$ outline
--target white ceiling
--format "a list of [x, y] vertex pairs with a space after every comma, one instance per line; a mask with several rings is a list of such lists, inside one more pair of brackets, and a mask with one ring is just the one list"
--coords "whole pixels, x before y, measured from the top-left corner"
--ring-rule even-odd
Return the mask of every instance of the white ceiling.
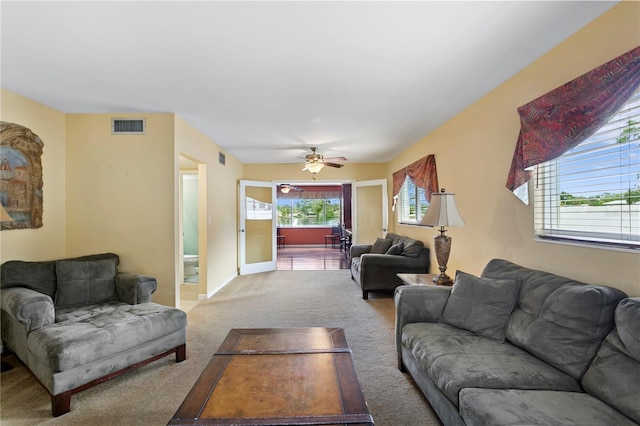
[[346, 156], [350, 162], [386, 162], [507, 79], [612, 6], [615, 2], [574, 1], [448, 2], [423, 1], [403, 2], [220, 2], [204, 1], [80, 2], [1, 2], [1, 86], [66, 113], [175, 112], [243, 163], [294, 162], [314, 145], [326, 156]]

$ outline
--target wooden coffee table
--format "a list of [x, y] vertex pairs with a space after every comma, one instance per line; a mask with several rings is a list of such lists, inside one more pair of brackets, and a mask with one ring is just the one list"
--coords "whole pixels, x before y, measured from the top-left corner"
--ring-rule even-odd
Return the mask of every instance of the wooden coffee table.
[[343, 329], [339, 328], [279, 328], [275, 329], [232, 329], [168, 424], [172, 425], [296, 425], [373, 425], [355, 369]]

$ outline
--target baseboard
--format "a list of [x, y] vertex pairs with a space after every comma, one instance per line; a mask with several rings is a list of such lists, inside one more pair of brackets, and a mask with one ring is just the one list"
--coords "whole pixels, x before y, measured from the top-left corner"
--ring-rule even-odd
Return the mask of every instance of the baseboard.
[[221, 290], [233, 280], [237, 275], [238, 274], [234, 274], [226, 279], [224, 282], [205, 295], [201, 293], [198, 297], [198, 300], [207, 300], [214, 296], [215, 294]]

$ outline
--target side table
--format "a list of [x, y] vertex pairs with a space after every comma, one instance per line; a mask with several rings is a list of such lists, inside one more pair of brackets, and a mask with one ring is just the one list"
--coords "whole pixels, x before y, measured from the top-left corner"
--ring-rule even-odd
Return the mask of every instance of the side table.
[[[402, 280], [404, 284], [409, 285], [416, 286], [420, 285], [437, 286], [444, 286], [434, 283], [433, 278], [438, 274], [422, 274], [402, 273], [398, 273], [397, 276]], [[446, 286], [452, 286], [450, 285], [443, 285]]]

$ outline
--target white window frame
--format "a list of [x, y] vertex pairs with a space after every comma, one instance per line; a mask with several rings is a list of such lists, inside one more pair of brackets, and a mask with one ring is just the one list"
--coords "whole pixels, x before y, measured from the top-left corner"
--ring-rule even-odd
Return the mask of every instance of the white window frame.
[[[629, 204], [625, 195], [629, 196], [640, 189], [640, 132], [632, 129], [640, 125], [640, 89], [616, 114], [609, 122], [584, 142], [556, 159], [534, 167], [534, 225], [536, 238], [546, 240], [593, 245], [604, 248], [640, 250], [640, 201]], [[582, 165], [576, 166], [571, 163], [582, 155], [587, 156], [594, 162], [589, 170]], [[615, 149], [620, 151], [618, 165], [612, 167], [611, 160], [607, 161], [605, 155]], [[620, 143], [619, 139], [625, 130], [631, 135], [630, 140]], [[617, 200], [605, 201], [603, 194], [608, 193], [618, 195]], [[602, 170], [611, 170], [610, 177], [604, 179]], [[624, 187], [613, 180], [626, 183]], [[575, 189], [567, 191], [571, 186]]]
[[[423, 206], [426, 206], [425, 213], [429, 206], [429, 204], [426, 200], [425, 195], [425, 190], [415, 185], [408, 176], [407, 176], [397, 196], [397, 220], [399, 224], [418, 225], [423, 216], [421, 212]], [[411, 197], [415, 197], [415, 210], [414, 214], [411, 214]]]

